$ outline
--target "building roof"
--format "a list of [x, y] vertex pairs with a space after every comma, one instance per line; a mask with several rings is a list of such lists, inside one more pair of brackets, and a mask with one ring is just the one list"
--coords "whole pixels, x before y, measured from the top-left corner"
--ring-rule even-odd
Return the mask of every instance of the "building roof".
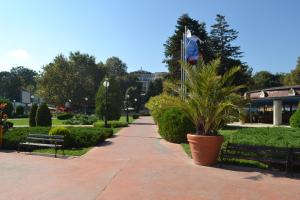
[[300, 85], [296, 85], [292, 86], [284, 86], [280, 87], [268, 88], [260, 90], [250, 91], [245, 93], [245, 95], [244, 95], [246, 99], [254, 100], [257, 99], [278, 99], [295, 98], [295, 97], [299, 98], [300, 96]]

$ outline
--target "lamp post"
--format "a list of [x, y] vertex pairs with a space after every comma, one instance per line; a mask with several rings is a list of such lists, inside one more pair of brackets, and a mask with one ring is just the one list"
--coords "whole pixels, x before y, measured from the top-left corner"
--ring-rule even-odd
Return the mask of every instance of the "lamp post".
[[85, 115], [87, 115], [87, 108], [88, 104], [87, 106], [88, 98], [89, 97], [85, 97], [85, 103], [86, 101], [85, 106]]
[[128, 124], [129, 122], [129, 108], [128, 110], [129, 104], [129, 99], [130, 97], [127, 93], [125, 97], [126, 99], [126, 120]]
[[108, 113], [107, 106], [108, 95], [108, 91], [109, 83], [108, 78], [105, 78], [105, 82], [104, 80], [103, 84], [105, 88], [105, 127], [107, 128], [108, 127], [107, 124], [107, 111]]
[[135, 111], [137, 114], [137, 98], [134, 99], [135, 105]]
[[13, 109], [15, 115], [16, 113], [16, 105], [15, 107], [16, 100], [13, 100]]

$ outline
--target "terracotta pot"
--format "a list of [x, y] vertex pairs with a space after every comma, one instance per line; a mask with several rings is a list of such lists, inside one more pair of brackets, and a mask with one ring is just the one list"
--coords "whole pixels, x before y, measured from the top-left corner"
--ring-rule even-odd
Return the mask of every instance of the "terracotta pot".
[[224, 140], [224, 136], [205, 136], [201, 135], [187, 134], [188, 142], [189, 142], [192, 155], [195, 164], [206, 166], [210, 166], [216, 164], [221, 146]]

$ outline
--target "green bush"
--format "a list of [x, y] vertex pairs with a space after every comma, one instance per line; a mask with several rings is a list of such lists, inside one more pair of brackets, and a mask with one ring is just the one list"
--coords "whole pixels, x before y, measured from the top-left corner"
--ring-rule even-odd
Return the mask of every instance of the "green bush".
[[138, 114], [133, 114], [132, 117], [134, 119], [138, 119], [140, 115]]
[[36, 115], [38, 107], [38, 106], [37, 104], [33, 104], [30, 111], [29, 118], [29, 126], [31, 127], [35, 127], [36, 125]]
[[89, 147], [98, 145], [99, 143], [104, 141], [107, 138], [112, 136], [113, 132], [113, 130], [112, 129], [102, 128], [85, 128], [71, 127], [70, 129], [71, 133], [72, 143], [72, 147], [76, 148]]
[[70, 130], [64, 127], [53, 127], [55, 128], [51, 128], [49, 132], [49, 135], [59, 135], [64, 136], [64, 144], [66, 148], [68, 148], [72, 147], [72, 142], [71, 138], [72, 139], [70, 135], [71, 134]]
[[48, 133], [50, 129], [49, 127], [21, 127], [19, 128], [14, 128], [10, 129], [4, 134], [3, 139], [3, 148], [6, 149], [17, 150], [19, 142], [25, 140], [27, 136], [29, 133], [34, 134], [48, 134]]
[[[70, 133], [70, 137], [71, 145], [67, 148], [74, 148], [91, 147], [96, 145], [113, 135], [113, 130], [108, 128], [97, 128], [75, 127], [70, 127], [69, 129]], [[14, 128], [9, 130], [4, 134], [3, 141], [3, 148], [6, 149], [17, 150], [19, 142], [25, 140], [26, 138], [29, 133], [34, 134], [48, 134], [50, 130], [50, 127], [24, 127], [20, 128]]]
[[290, 121], [290, 126], [296, 128], [300, 128], [300, 110], [297, 110], [290, 118], [289, 123]]
[[87, 115], [83, 115], [79, 114], [81, 115], [75, 115], [75, 117], [71, 119], [67, 120], [63, 122], [64, 124], [73, 125], [91, 125], [97, 121], [98, 120], [96, 116], [90, 115], [91, 116]]
[[[107, 125], [109, 126], [107, 127], [114, 128], [127, 127], [128, 125], [128, 123], [127, 122], [119, 121], [108, 121]], [[101, 128], [105, 127], [105, 123], [102, 121], [98, 121], [94, 123], [94, 127], [101, 127]]]
[[70, 113], [60, 113], [57, 115], [57, 119], [60, 120], [66, 120], [70, 119], [74, 117], [74, 114]]
[[19, 104], [16, 108], [16, 116], [23, 116], [24, 114], [24, 107], [20, 105]]
[[13, 113], [13, 109], [14, 109], [13, 105], [9, 100], [4, 98], [0, 98], [0, 104], [5, 103], [7, 104], [4, 110], [4, 113], [8, 115], [8, 117], [12, 117]]
[[160, 120], [160, 118], [167, 108], [168, 109], [170, 107], [168, 101], [170, 101], [169, 96], [162, 94], [162, 95], [151, 97], [149, 101], [146, 103], [146, 107], [150, 110], [151, 115], [156, 123], [158, 124]]
[[108, 94], [107, 101], [107, 108], [108, 112], [106, 112], [106, 100], [105, 102], [106, 89], [103, 85], [103, 82], [101, 83], [96, 96], [96, 112], [97, 116], [101, 119], [104, 119], [105, 113], [107, 116], [107, 120], [119, 120], [119, 119], [121, 115], [121, 109], [123, 102], [123, 100], [120, 88], [119, 82], [113, 78], [111, 78], [107, 81], [109, 81], [109, 86], [107, 89], [107, 96]]
[[183, 143], [187, 141], [187, 133], [193, 133], [195, 132], [195, 128], [193, 124], [188, 118], [188, 117], [179, 110], [176, 108], [169, 108], [165, 110], [165, 111], [159, 119], [159, 132], [161, 136], [165, 139], [170, 142], [177, 143]]
[[44, 104], [41, 104], [37, 110], [36, 117], [36, 125], [39, 126], [52, 126], [52, 120], [50, 111], [47, 104], [43, 103]]

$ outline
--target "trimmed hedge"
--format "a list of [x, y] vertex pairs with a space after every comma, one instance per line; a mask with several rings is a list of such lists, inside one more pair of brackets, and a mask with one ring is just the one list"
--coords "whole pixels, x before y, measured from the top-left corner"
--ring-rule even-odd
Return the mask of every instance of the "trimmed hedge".
[[[108, 127], [112, 128], [127, 127], [128, 125], [128, 123], [127, 122], [119, 121], [108, 121]], [[94, 123], [94, 127], [101, 127], [101, 128], [105, 127], [105, 123], [102, 121], [98, 121]]]
[[300, 128], [300, 110], [297, 110], [290, 118], [289, 123], [290, 121], [290, 126], [296, 128]]
[[70, 113], [60, 113], [57, 115], [57, 119], [60, 120], [66, 120], [70, 119], [74, 117], [74, 114]]
[[[70, 132], [70, 139], [71, 145], [67, 148], [74, 148], [91, 147], [96, 145], [113, 135], [113, 130], [108, 128], [97, 128], [75, 127], [72, 127], [68, 128]], [[19, 142], [26, 139], [26, 138], [29, 133], [36, 134], [48, 134], [50, 130], [50, 127], [24, 127], [20, 128], [15, 128], [11, 129], [4, 134], [3, 143], [3, 148], [6, 149], [17, 150]]]
[[138, 119], [140, 115], [138, 114], [133, 114], [132, 117], [134, 119]]
[[162, 137], [166, 140], [173, 143], [183, 143], [187, 142], [187, 133], [194, 133], [195, 131], [195, 127], [193, 124], [184, 113], [182, 113], [179, 109], [175, 108], [169, 108], [165, 110], [165, 111], [159, 119], [158, 123], [159, 127], [159, 132]]
[[33, 104], [30, 111], [29, 118], [29, 126], [31, 127], [35, 127], [36, 125], [36, 114], [38, 107], [38, 105], [37, 104]]
[[63, 124], [72, 125], [91, 125], [97, 121], [98, 120], [96, 116], [91, 115], [87, 115], [77, 114], [79, 115], [75, 115], [75, 117], [71, 119], [64, 121]]
[[49, 109], [47, 104], [43, 103], [44, 104], [41, 104], [37, 110], [36, 117], [36, 125], [39, 126], [52, 126], [52, 117]]

